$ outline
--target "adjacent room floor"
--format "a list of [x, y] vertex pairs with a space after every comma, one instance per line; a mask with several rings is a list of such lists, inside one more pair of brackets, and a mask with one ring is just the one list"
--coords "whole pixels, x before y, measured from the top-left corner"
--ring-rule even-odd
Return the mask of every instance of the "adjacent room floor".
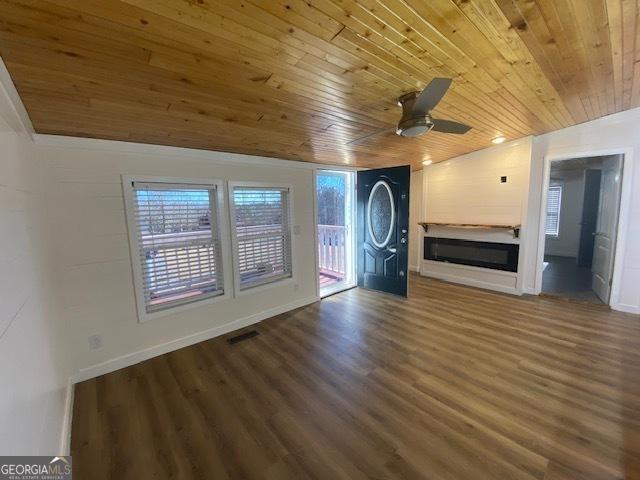
[[349, 479], [366, 478], [389, 479], [606, 479], [639, 478], [640, 469], [640, 325], [637, 317], [543, 297], [514, 297], [412, 276], [408, 300], [356, 288], [253, 326], [261, 335], [232, 345], [222, 336], [80, 384], [76, 386], [72, 446], [74, 479], [200, 478], [205, 479]]
[[590, 268], [582, 267], [577, 264], [576, 258], [551, 255], [545, 255], [544, 259], [545, 265], [543, 273], [542, 291], [545, 293], [587, 302], [601, 304], [603, 303], [596, 295], [591, 288], [592, 280], [592, 274]]

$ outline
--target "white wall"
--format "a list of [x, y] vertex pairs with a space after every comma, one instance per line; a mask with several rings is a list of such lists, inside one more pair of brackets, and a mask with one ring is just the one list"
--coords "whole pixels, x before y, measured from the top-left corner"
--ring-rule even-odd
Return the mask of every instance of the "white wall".
[[536, 293], [540, 291], [541, 270], [538, 262], [540, 251], [544, 249], [539, 233], [545, 159], [591, 156], [621, 153], [626, 153], [623, 176], [623, 196], [620, 215], [619, 242], [614, 269], [614, 285], [611, 301], [612, 308], [636, 313], [640, 313], [640, 165], [640, 109], [635, 109], [539, 136], [534, 139], [531, 164], [531, 182], [529, 190], [529, 206], [527, 217], [527, 223], [532, 226], [525, 232], [524, 244], [526, 253], [524, 271], [524, 287], [527, 292]]
[[545, 254], [569, 257], [577, 257], [580, 239], [582, 212], [584, 192], [584, 168], [579, 169], [555, 170], [552, 169], [551, 176], [552, 181], [559, 182], [562, 186], [562, 193], [560, 213], [560, 220], [558, 236], [546, 236]]
[[33, 145], [10, 102], [7, 92], [0, 85], [0, 386], [0, 455], [57, 455], [66, 452], [66, 406], [71, 390], [67, 388], [70, 371], [68, 352], [64, 327], [56, 313], [48, 251], [49, 232], [43, 213], [44, 200], [43, 189], [46, 176], [41, 164], [33, 155]]
[[[56, 227], [52, 237], [59, 297], [63, 316], [70, 326], [75, 371], [78, 379], [83, 379], [137, 362], [149, 357], [235, 329], [292, 308], [315, 301], [316, 295], [314, 224], [314, 190], [312, 169], [297, 167], [295, 163], [239, 155], [109, 142], [61, 140], [53, 139], [64, 146], [38, 145], [37, 152], [47, 164], [49, 214]], [[251, 294], [189, 309], [140, 324], [137, 318], [121, 180], [122, 174], [185, 178], [260, 181], [290, 184], [293, 188], [294, 225], [300, 226], [300, 233], [294, 236], [293, 263], [295, 282], [258, 291]], [[94, 350], [89, 349], [89, 335], [101, 335], [104, 346]]]
[[[521, 225], [526, 229], [527, 194], [529, 178], [532, 138], [528, 137], [515, 141], [478, 151], [425, 167], [423, 171], [424, 196], [423, 215], [427, 221], [439, 223], [492, 224]], [[452, 281], [514, 293], [518, 293], [521, 288], [521, 273], [501, 272], [422, 260], [421, 273]], [[512, 232], [505, 230], [474, 230], [440, 227], [430, 227], [427, 236], [435, 236], [507, 243], [519, 243], [519, 239], [514, 239]], [[507, 176], [507, 183], [501, 183], [501, 176]]]
[[415, 271], [419, 270], [420, 263], [422, 256], [422, 236], [423, 228], [417, 223], [423, 221], [422, 209], [423, 197], [423, 170], [411, 172], [410, 183], [410, 201], [409, 224], [409, 252], [408, 261], [410, 270]]
[[[531, 137], [457, 157], [448, 161], [424, 167], [425, 183], [426, 218], [433, 222], [444, 222], [478, 224], [520, 224], [522, 217], [528, 183], [529, 163], [531, 148]], [[507, 183], [500, 183], [501, 176], [507, 176]]]

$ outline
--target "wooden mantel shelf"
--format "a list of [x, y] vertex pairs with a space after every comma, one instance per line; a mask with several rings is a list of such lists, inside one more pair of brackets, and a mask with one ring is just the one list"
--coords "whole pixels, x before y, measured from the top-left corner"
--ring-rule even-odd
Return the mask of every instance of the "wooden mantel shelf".
[[473, 224], [451, 223], [427, 222], [418, 222], [423, 228], [426, 233], [428, 230], [429, 226], [436, 226], [452, 228], [477, 229], [504, 229], [513, 231], [514, 238], [519, 238], [520, 231], [521, 225], [509, 225], [487, 224]]

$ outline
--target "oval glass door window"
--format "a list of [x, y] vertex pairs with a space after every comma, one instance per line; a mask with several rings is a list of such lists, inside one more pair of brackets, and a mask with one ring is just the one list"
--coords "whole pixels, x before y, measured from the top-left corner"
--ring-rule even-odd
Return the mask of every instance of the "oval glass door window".
[[383, 248], [387, 246], [392, 236], [395, 220], [395, 208], [393, 196], [389, 186], [384, 180], [379, 180], [372, 188], [369, 196], [367, 208], [367, 224], [370, 237], [374, 245], [379, 248]]

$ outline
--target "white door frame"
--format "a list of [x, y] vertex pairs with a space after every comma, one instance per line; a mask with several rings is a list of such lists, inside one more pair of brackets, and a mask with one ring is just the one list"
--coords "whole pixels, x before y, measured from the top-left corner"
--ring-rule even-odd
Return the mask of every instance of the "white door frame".
[[313, 224], [314, 232], [314, 238], [313, 242], [314, 246], [314, 262], [315, 282], [316, 298], [320, 300], [320, 291], [319, 272], [320, 274], [319, 262], [318, 223], [318, 212], [317, 189], [317, 179], [318, 169], [312, 169], [312, 181], [313, 185], [312, 189], [313, 195], [313, 210], [314, 220]]
[[618, 155], [622, 155], [622, 180], [614, 256], [611, 290], [609, 305], [614, 306], [619, 303], [619, 294], [626, 240], [628, 221], [631, 199], [631, 191], [633, 148], [615, 148], [613, 149], [593, 150], [559, 154], [544, 155], [544, 168], [542, 182], [539, 229], [538, 234], [538, 244], [534, 293], [538, 296], [542, 290], [542, 281], [544, 265], [546, 214], [547, 196], [550, 180], [551, 163], [555, 161], [561, 161], [580, 158]]
[[343, 285], [341, 289], [326, 294], [331, 295], [352, 288], [356, 286], [357, 269], [356, 264], [357, 255], [356, 250], [356, 222], [357, 218], [356, 211], [356, 182], [358, 169], [335, 167], [327, 164], [326, 168], [313, 168], [313, 198], [314, 220], [314, 244], [315, 248], [314, 252], [315, 262], [316, 292], [317, 298], [322, 298], [320, 290], [320, 278], [318, 232], [317, 180], [318, 173], [324, 171], [349, 173], [353, 174], [352, 189], [352, 211], [350, 217], [352, 231], [351, 234], [352, 263], [351, 282]]

